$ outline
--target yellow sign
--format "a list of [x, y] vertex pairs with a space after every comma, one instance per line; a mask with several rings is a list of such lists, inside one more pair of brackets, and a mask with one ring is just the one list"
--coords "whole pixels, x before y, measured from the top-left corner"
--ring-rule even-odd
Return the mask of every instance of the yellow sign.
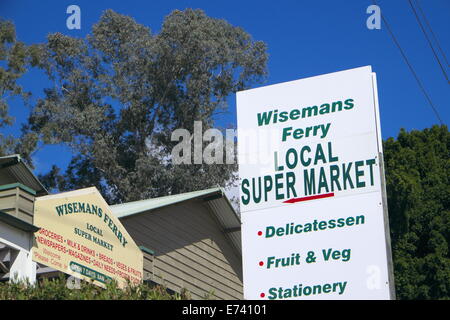
[[73, 191], [36, 198], [34, 208], [34, 224], [41, 228], [35, 235], [34, 246], [32, 250], [33, 260], [37, 262], [82, 279], [89, 280], [98, 285], [103, 286], [108, 280], [115, 279], [120, 287], [124, 287], [128, 280], [132, 283], [141, 283], [143, 273], [143, 254], [120, 222], [110, 210], [108, 205], [96, 188], [92, 187]]

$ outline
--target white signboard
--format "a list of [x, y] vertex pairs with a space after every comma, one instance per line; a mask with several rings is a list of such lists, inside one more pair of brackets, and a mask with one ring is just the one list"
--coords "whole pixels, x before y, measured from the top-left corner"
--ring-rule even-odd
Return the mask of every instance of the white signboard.
[[391, 299], [390, 290], [387, 247], [380, 162], [382, 150], [378, 111], [375, 75], [369, 66], [243, 91], [237, 93], [238, 146], [242, 227], [244, 283], [244, 299]]

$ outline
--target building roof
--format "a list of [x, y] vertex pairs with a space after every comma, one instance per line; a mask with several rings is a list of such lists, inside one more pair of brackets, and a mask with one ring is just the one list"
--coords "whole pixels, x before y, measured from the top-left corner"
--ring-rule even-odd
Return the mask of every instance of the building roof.
[[217, 187], [204, 190], [150, 199], [131, 202], [110, 206], [111, 211], [120, 219], [125, 218], [141, 213], [150, 211], [167, 206], [194, 199], [202, 199], [208, 206], [222, 230], [233, 244], [237, 251], [241, 254], [241, 221], [222, 188]]
[[35, 191], [37, 195], [44, 195], [49, 193], [46, 189], [18, 154], [17, 154], [0, 157], [0, 173], [8, 180], [10, 180], [10, 183], [15, 183], [17, 182]]

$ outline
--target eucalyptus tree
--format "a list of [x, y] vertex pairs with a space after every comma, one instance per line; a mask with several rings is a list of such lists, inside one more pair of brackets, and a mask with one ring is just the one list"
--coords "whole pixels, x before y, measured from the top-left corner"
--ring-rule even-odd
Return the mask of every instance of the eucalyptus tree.
[[28, 162], [31, 166], [31, 153], [35, 150], [37, 139], [36, 134], [30, 132], [19, 137], [15, 137], [11, 134], [5, 134], [5, 129], [14, 125], [15, 119], [10, 114], [11, 103], [16, 98], [16, 107], [22, 107], [24, 102], [26, 105], [31, 93], [25, 91], [19, 83], [20, 78], [32, 67], [39, 65], [39, 47], [35, 45], [28, 46], [24, 43], [17, 40], [15, 27], [12, 21], [0, 20], [0, 130], [0, 156], [16, 153], [21, 154]]
[[45, 96], [37, 103], [29, 120], [30, 132], [36, 133], [45, 144], [67, 144], [73, 152], [72, 159], [65, 173], [55, 166], [47, 175], [41, 177], [49, 187], [64, 190], [96, 185], [111, 203], [128, 201], [207, 188], [214, 185], [224, 185], [232, 180], [236, 164], [185, 164], [175, 165], [171, 160], [171, 150], [178, 141], [171, 141], [171, 132], [180, 127], [193, 133], [194, 121], [201, 121], [204, 130], [212, 127], [217, 116], [227, 108], [227, 98], [232, 94], [264, 79], [266, 74], [267, 53], [265, 43], [255, 40], [241, 28], [233, 26], [226, 21], [209, 17], [201, 10], [188, 9], [183, 11], [174, 11], [165, 18], [159, 32], [154, 33], [147, 27], [137, 22], [132, 18], [107, 9], [85, 38], [76, 38], [58, 33], [50, 34], [42, 52], [44, 69], [54, 85], [45, 90]]

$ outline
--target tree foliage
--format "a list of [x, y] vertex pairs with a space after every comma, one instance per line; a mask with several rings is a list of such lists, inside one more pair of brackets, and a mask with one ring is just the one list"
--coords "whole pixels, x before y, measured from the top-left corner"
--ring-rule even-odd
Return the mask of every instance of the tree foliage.
[[[171, 132], [178, 127], [193, 131], [194, 121], [201, 121], [204, 130], [213, 127], [214, 116], [226, 108], [227, 97], [235, 91], [244, 89], [265, 77], [267, 57], [265, 44], [252, 39], [244, 30], [230, 25], [226, 21], [210, 18], [200, 10], [175, 11], [166, 17], [159, 33], [154, 33], [131, 18], [109, 10], [104, 13], [89, 35], [84, 38], [75, 38], [58, 33], [50, 34], [45, 44], [28, 46], [16, 39], [14, 24], [0, 20], [0, 129], [10, 126], [14, 120], [9, 113], [10, 97], [19, 97], [26, 101], [29, 94], [17, 83], [30, 67], [42, 67], [54, 85], [47, 89], [34, 107], [20, 139], [0, 133], [0, 155], [19, 153], [31, 163], [31, 154], [38, 142], [46, 144], [66, 144], [72, 148], [74, 155], [65, 173], [54, 165], [48, 174], [40, 177], [45, 186], [63, 191], [96, 185], [110, 204], [202, 189], [215, 184], [223, 185], [233, 177], [234, 165], [208, 165], [204, 164], [174, 165], [169, 155], [176, 142], [170, 141]], [[397, 139], [389, 138], [384, 143], [387, 192], [397, 295], [399, 299], [450, 299], [450, 135], [446, 126], [434, 126], [422, 131], [400, 132]]]
[[174, 165], [169, 154], [176, 143], [169, 140], [174, 129], [183, 128], [193, 132], [194, 121], [201, 121], [204, 130], [212, 127], [215, 115], [226, 107], [226, 99], [233, 92], [244, 89], [265, 76], [267, 55], [265, 43], [254, 41], [243, 29], [230, 25], [226, 21], [207, 17], [202, 10], [188, 9], [184, 11], [176, 10], [166, 17], [159, 33], [155, 34], [129, 17], [107, 10], [93, 27], [92, 33], [82, 40], [58, 33], [49, 35], [43, 54], [45, 70], [55, 86], [45, 90], [45, 96], [36, 106], [30, 119], [30, 130], [39, 134], [44, 143], [65, 143], [71, 147], [75, 154], [64, 176], [56, 166], [42, 179], [49, 186], [64, 190], [95, 185], [111, 203], [134, 200], [201, 189], [218, 184], [223, 185], [232, 178], [235, 165]]
[[40, 280], [33, 285], [22, 281], [4, 282], [0, 282], [0, 300], [191, 300], [190, 294], [186, 289], [179, 293], [170, 293], [165, 286], [142, 283], [138, 285], [131, 285], [127, 286], [123, 289], [119, 288], [116, 282], [107, 283], [106, 288], [101, 288], [89, 282], [82, 280], [76, 288], [75, 286], [69, 287], [67, 284], [67, 280], [62, 274], [59, 278], [47, 279], [45, 278]]
[[396, 290], [399, 299], [450, 299], [450, 176], [450, 135], [447, 126], [433, 126], [432, 128], [421, 131], [414, 130], [409, 133], [402, 129], [395, 141], [392, 137], [385, 141], [384, 146], [387, 190], [394, 263]]
[[[0, 19], [0, 129], [3, 129], [14, 124], [14, 119], [10, 114], [10, 101], [14, 98], [20, 98], [26, 103], [31, 93], [24, 90], [18, 81], [27, 71], [29, 67], [37, 66], [39, 63], [38, 51], [39, 52], [38, 46], [34, 45], [28, 46], [16, 39], [15, 25], [12, 22]], [[32, 165], [31, 153], [35, 149], [37, 141], [37, 135], [31, 132], [23, 135], [20, 139], [16, 138], [12, 135], [6, 135], [0, 132], [0, 156], [18, 153]]]

